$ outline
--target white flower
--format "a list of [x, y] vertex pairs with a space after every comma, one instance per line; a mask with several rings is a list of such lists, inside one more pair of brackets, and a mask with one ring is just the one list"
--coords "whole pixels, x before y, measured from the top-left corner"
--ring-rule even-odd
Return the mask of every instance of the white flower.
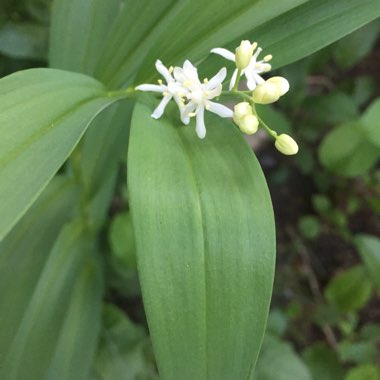
[[[257, 61], [257, 59], [262, 50], [259, 46], [256, 51], [252, 56], [248, 65], [246, 68], [241, 70], [240, 75], [244, 74], [247, 80], [247, 85], [250, 90], [254, 90], [258, 84], [262, 84], [265, 80], [258, 74], [261, 74], [270, 71], [271, 66], [268, 62], [272, 59], [272, 56], [270, 55], [265, 56], [263, 60]], [[236, 55], [228, 50], [223, 48], [214, 48], [210, 52], [220, 55], [225, 58], [236, 63]], [[235, 84], [237, 79], [238, 69], [236, 69], [231, 79], [229, 90], [230, 89], [231, 91]], [[251, 46], [257, 47], [256, 42]]]
[[222, 68], [211, 80], [204, 79], [204, 83], [200, 83], [197, 70], [187, 59], [184, 63], [183, 68], [177, 67], [174, 70], [174, 77], [187, 92], [185, 96], [188, 100], [188, 102], [181, 112], [181, 118], [184, 124], [189, 124], [191, 117], [196, 116], [196, 132], [199, 138], [203, 139], [206, 134], [206, 130], [204, 120], [204, 113], [205, 109], [218, 115], [223, 118], [232, 117], [234, 113], [230, 109], [223, 105], [210, 101], [214, 98], [220, 95], [222, 90], [222, 83], [225, 78], [227, 73], [226, 68]]
[[183, 99], [187, 92], [186, 88], [182, 87], [180, 83], [176, 82], [172, 75], [173, 68], [167, 69], [160, 60], [157, 60], [155, 65], [158, 72], [162, 75], [166, 82], [166, 86], [161, 80], [158, 81], [159, 85], [149, 84], [143, 84], [136, 87], [136, 90], [145, 91], [159, 92], [163, 94], [163, 98], [158, 106], [154, 111], [151, 116], [152, 118], [157, 119], [161, 117], [167, 105], [173, 97], [176, 102], [180, 110], [185, 106]]

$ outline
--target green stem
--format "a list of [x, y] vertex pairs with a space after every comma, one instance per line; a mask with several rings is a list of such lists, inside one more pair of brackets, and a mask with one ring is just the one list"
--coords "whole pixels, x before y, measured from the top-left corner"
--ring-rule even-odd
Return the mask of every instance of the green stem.
[[129, 98], [133, 98], [137, 93], [137, 92], [134, 87], [127, 87], [129, 88], [124, 88], [119, 90], [106, 92], [108, 97]]
[[250, 98], [250, 102], [253, 112], [258, 119], [260, 123], [266, 130], [274, 139], [277, 139], [278, 136], [276, 132], [270, 128], [268, 126], [259, 116], [255, 108], [255, 103]]

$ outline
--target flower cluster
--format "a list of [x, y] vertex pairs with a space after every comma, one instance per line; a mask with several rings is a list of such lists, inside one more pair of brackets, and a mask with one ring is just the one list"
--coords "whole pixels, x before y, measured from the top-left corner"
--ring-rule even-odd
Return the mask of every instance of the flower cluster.
[[181, 119], [184, 124], [189, 124], [191, 117], [196, 117], [196, 132], [199, 138], [204, 138], [206, 134], [206, 130], [204, 120], [204, 113], [205, 109], [218, 115], [223, 118], [232, 117], [233, 113], [229, 108], [221, 104], [210, 101], [221, 94], [222, 90], [222, 84], [228, 72], [223, 68], [210, 80], [205, 79], [203, 83], [200, 82], [196, 68], [190, 61], [186, 60], [182, 68], [178, 67], [167, 69], [160, 60], [156, 60], [156, 67], [165, 80], [166, 84], [159, 80], [159, 85], [143, 84], [136, 87], [137, 90], [144, 91], [149, 91], [160, 92], [164, 95], [159, 105], [152, 114], [153, 119], [161, 117], [167, 104], [173, 98], [179, 107]]
[[[285, 78], [276, 76], [265, 80], [261, 75], [271, 71], [271, 55], [266, 56], [261, 60], [257, 60], [262, 50], [257, 44], [244, 40], [234, 53], [222, 48], [215, 48], [210, 51], [235, 63], [236, 68], [230, 80], [229, 90], [223, 93], [245, 100], [235, 105], [233, 112], [230, 108], [211, 100], [222, 95], [222, 85], [227, 75], [227, 70], [223, 67], [211, 80], [205, 79], [202, 83], [199, 78], [197, 69], [188, 59], [184, 62], [183, 67], [166, 68], [160, 60], [156, 60], [156, 69], [162, 76], [165, 82], [160, 79], [157, 84], [142, 84], [136, 87], [136, 90], [157, 92], [162, 94], [162, 100], [151, 116], [156, 119], [160, 118], [170, 100], [174, 99], [179, 109], [181, 120], [186, 126], [194, 116], [196, 120], [196, 132], [199, 138], [203, 139], [206, 135], [204, 116], [205, 110], [212, 112], [223, 118], [231, 118], [243, 133], [250, 135], [255, 133], [261, 125], [275, 140], [275, 147], [284, 154], [291, 155], [298, 153], [298, 145], [290, 136], [283, 134], [279, 135], [262, 121], [255, 110], [255, 104], [269, 104], [275, 102], [289, 90], [289, 83]], [[245, 91], [239, 91], [239, 82], [242, 75], [246, 78], [250, 95]]]

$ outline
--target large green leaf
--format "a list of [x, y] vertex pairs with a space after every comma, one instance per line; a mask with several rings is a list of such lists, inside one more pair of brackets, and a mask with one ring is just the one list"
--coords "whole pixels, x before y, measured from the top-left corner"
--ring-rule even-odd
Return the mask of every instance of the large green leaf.
[[[41, 379], [49, 380], [62, 379], [84, 379], [90, 368], [100, 321], [101, 285], [97, 264], [94, 258], [91, 245], [80, 222], [74, 222], [66, 227], [61, 233], [52, 250], [45, 262], [40, 262], [41, 272], [28, 300], [25, 299], [26, 307], [17, 324], [17, 328], [13, 333], [5, 351], [1, 353], [0, 378], [10, 380]], [[2, 314], [12, 313], [18, 306], [11, 303], [2, 308]], [[13, 271], [22, 276], [18, 267]]]
[[0, 286], [1, 290], [0, 295], [0, 350], [0, 363], [6, 353], [21, 321], [42, 271], [51, 249], [58, 235], [63, 224], [67, 222], [75, 213], [78, 208], [78, 187], [70, 180], [57, 175], [52, 181], [38, 199], [22, 218], [17, 225], [0, 244]]
[[[298, 7], [262, 24], [254, 24], [236, 39], [230, 41], [225, 37], [224, 42], [228, 49], [234, 49], [238, 44], [240, 39], [249, 39], [257, 41], [264, 48], [266, 53], [273, 55], [272, 67], [277, 68], [285, 65], [307, 56], [346, 35], [380, 16], [380, 2], [376, 0], [365, 0], [361, 1], [355, 0], [310, 0]], [[207, 72], [220, 66], [222, 58], [212, 55], [205, 64]], [[266, 7], [277, 7], [279, 2], [266, 1]]]
[[78, 74], [49, 69], [33, 69], [13, 74], [0, 80], [0, 199], [3, 200], [0, 205], [0, 241], [36, 198], [67, 158], [95, 115], [117, 98], [107, 95], [102, 85], [94, 79]]
[[155, 122], [150, 116], [151, 110], [145, 105], [137, 105], [133, 116], [128, 161], [130, 203], [135, 232], [139, 271], [145, 307], [161, 378], [165, 380], [176, 379], [222, 380], [247, 379], [254, 367], [264, 332], [272, 289], [275, 254], [275, 239], [273, 213], [268, 189], [259, 164], [249, 147], [233, 125], [215, 117], [207, 118], [208, 134], [205, 140], [198, 139], [193, 128], [170, 123], [166, 118]]
[[105, 48], [110, 27], [119, 13], [123, 6], [124, 0], [56, 0], [53, 2], [52, 13], [49, 57], [51, 66], [56, 68], [89, 74], [93, 74], [96, 65]]
[[[141, 71], [140, 80], [146, 80], [154, 71], [154, 63], [158, 57], [167, 63], [181, 65], [186, 57], [196, 61], [207, 56], [211, 48], [230, 41], [251, 30], [253, 25], [257, 26], [269, 21], [275, 17], [305, 2], [305, 0], [283, 0], [275, 4], [264, 0], [241, 0], [232, 2], [227, 0], [216, 0], [206, 2], [202, 0], [166, 1], [145, 0], [144, 5], [149, 8], [150, 12], [141, 12], [141, 1], [133, 7], [127, 5], [125, 12], [130, 22], [124, 22], [125, 16], [119, 27], [115, 26], [115, 35], [110, 35], [110, 43], [97, 70], [97, 77], [113, 86], [119, 86], [131, 80], [136, 72]], [[126, 39], [126, 34], [131, 37]], [[127, 41], [131, 38], [132, 42]], [[149, 19], [146, 18], [149, 13]]]

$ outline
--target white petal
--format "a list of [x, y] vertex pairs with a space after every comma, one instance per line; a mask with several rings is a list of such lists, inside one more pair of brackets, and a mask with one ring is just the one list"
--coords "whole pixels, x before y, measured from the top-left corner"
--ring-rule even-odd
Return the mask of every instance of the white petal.
[[244, 73], [247, 80], [247, 86], [249, 90], [254, 90], [256, 87], [256, 83], [254, 75], [251, 70], [245, 70], [245, 73]]
[[175, 67], [173, 71], [173, 75], [175, 79], [176, 80], [182, 83], [183, 82], [186, 80], [185, 75], [182, 68], [180, 67]]
[[206, 130], [204, 120], [204, 107], [202, 106], [198, 106], [196, 112], [197, 112], [196, 117], [196, 132], [199, 138], [202, 139], [206, 136]]
[[156, 108], [151, 116], [152, 118], [157, 119], [161, 117], [166, 107], [170, 100], [171, 100], [172, 96], [171, 95], [169, 96], [164, 96], [157, 108]]
[[231, 61], [235, 61], [235, 54], [226, 49], [222, 48], [215, 48], [211, 50], [211, 53], [214, 53], [219, 55], [225, 58], [226, 59]]
[[190, 113], [194, 112], [197, 107], [197, 105], [191, 102], [189, 102], [181, 111], [181, 121], [186, 125], [188, 125], [190, 121], [190, 118], [189, 113]]
[[256, 73], [253, 73], [253, 76], [255, 81], [258, 85], [264, 83], [265, 81], [261, 76]]
[[235, 84], [236, 83], [238, 70], [236, 68], [233, 74], [230, 82], [229, 88], [230, 92], [233, 88]]
[[220, 85], [224, 80], [227, 74], [227, 69], [224, 67], [209, 81], [205, 87], [209, 90], [214, 88], [215, 87]]
[[165, 91], [161, 85], [146, 84], [142, 84], [138, 86], [134, 89], [141, 91], [146, 91], [161, 92]]
[[212, 99], [220, 95], [222, 91], [222, 86], [220, 83], [219, 85], [210, 90], [207, 91], [207, 95], [205, 94], [207, 99]]
[[183, 68], [183, 72], [186, 78], [186, 79], [191, 80], [197, 83], [197, 84], [201, 84], [200, 83], [197, 70], [197, 68], [188, 60], [187, 59], [184, 63]]
[[233, 111], [227, 107], [221, 104], [213, 102], [208, 102], [208, 105], [207, 110], [214, 113], [223, 118], [229, 118], [233, 116]]
[[157, 70], [164, 78], [167, 83], [168, 83], [171, 81], [173, 81], [173, 79], [169, 71], [163, 64], [160, 60], [157, 60], [155, 65]]

